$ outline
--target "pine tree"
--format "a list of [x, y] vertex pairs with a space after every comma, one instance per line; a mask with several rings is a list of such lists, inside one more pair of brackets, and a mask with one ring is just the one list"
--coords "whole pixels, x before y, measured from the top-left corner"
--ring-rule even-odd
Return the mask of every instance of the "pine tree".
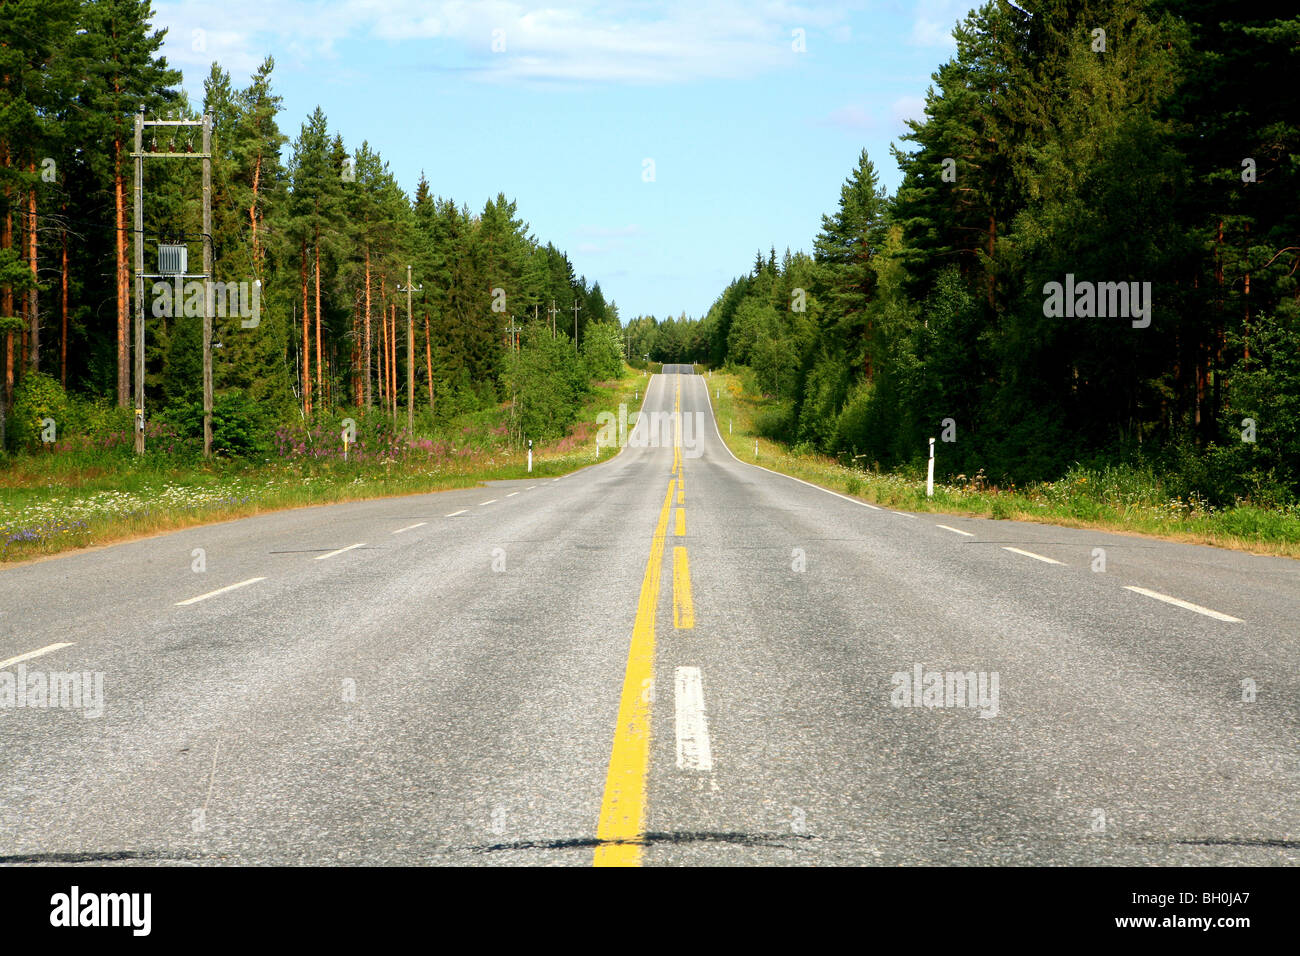
[[112, 144], [102, 171], [112, 192], [114, 213], [117, 338], [117, 400], [120, 407], [129, 407], [131, 375], [129, 357], [129, 273], [126, 181], [130, 167], [129, 154], [133, 115], [141, 108], [153, 113], [176, 100], [172, 89], [182, 80], [179, 72], [169, 68], [164, 57], [158, 55], [166, 30], [149, 30], [153, 13], [151, 0], [98, 0], [80, 5], [82, 30], [75, 48], [87, 74], [82, 103], [96, 119], [99, 130], [87, 129], [86, 133], [97, 132], [100, 139]]

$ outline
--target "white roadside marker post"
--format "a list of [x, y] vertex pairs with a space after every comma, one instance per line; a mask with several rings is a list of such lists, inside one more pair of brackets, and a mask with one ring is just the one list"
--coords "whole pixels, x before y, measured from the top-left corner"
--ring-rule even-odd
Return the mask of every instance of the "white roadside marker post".
[[532, 440], [529, 438], [528, 443], [527, 472], [531, 474], [533, 467], [532, 444]]
[[929, 456], [927, 470], [927, 478], [926, 493], [927, 497], [933, 497], [935, 454], [935, 440], [933, 437], [929, 439]]

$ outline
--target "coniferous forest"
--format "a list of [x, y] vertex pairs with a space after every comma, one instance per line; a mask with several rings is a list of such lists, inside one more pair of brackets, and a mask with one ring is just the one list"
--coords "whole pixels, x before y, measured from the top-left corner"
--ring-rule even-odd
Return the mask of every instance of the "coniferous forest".
[[[1220, 0], [986, 3], [956, 28], [957, 53], [934, 72], [922, 120], [910, 122], [894, 154], [904, 176], [891, 196], [864, 150], [809, 252], [761, 252], [700, 319], [639, 316], [621, 326], [617, 308], [552, 244], [538, 239], [503, 192], [476, 211], [421, 182], [406, 196], [375, 145], [343, 143], [320, 107], [296, 126], [282, 112], [271, 57], [246, 79], [212, 65], [201, 104], [187, 102], [143, 0], [6, 2], [0, 71], [0, 310], [4, 355], [4, 448], [36, 447], [36, 424], [48, 413], [69, 433], [131, 429], [133, 400], [133, 117], [213, 118], [212, 240], [215, 279], [258, 285], [261, 312], [253, 330], [238, 314], [218, 316], [213, 329], [214, 447], [227, 455], [264, 449], [277, 425], [351, 409], [400, 431], [411, 381], [423, 428], [509, 399], [512, 440], [563, 434], [590, 379], [617, 375], [621, 359], [745, 366], [770, 403], [757, 426], [770, 438], [888, 470], [917, 465], [931, 436], [944, 442], [938, 470], [1016, 482], [1056, 478], [1076, 463], [1139, 463], [1214, 501], [1291, 502], [1300, 490], [1300, 111], [1292, 80], [1300, 59], [1300, 21]], [[145, 377], [147, 432], [193, 443], [202, 432], [201, 322], [181, 306], [160, 309], [147, 298]], [[148, 160], [144, 166], [146, 272], [153, 271], [159, 242], [185, 243], [194, 273], [202, 257], [198, 162]], [[149, 127], [146, 150], [199, 152], [197, 127]], [[413, 367], [407, 369], [406, 266], [414, 280]]]
[[[988, 3], [956, 29], [957, 53], [934, 73], [923, 120], [910, 123], [895, 154], [904, 176], [894, 196], [880, 188], [875, 164], [864, 152], [842, 186], [838, 208], [825, 215], [811, 254], [759, 252], [750, 271], [729, 284], [702, 320], [647, 342], [652, 358], [748, 366], [773, 405], [756, 424], [772, 438], [891, 469], [921, 462], [935, 436], [940, 474], [984, 472], [993, 481], [1055, 480], [1074, 463], [1144, 463], [1189, 493], [1268, 504], [1294, 500], [1300, 489], [1300, 202], [1300, 18], [1230, 1]], [[1132, 310], [1147, 289], [1149, 315], [1115, 316], [1113, 295], [1128, 291]], [[1072, 299], [1068, 310], [1051, 301], [1051, 282]]]
[[[277, 425], [311, 422], [342, 409], [358, 409], [389, 443], [406, 429], [408, 384], [412, 382], [420, 431], [511, 397], [510, 437], [554, 438], [572, 421], [589, 380], [621, 375], [622, 337], [616, 305], [575, 272], [563, 251], [533, 235], [514, 202], [499, 193], [478, 210], [438, 194], [423, 177], [411, 197], [400, 188], [377, 146], [345, 143], [320, 107], [299, 123], [283, 114], [271, 56], [248, 78], [233, 77], [214, 62], [203, 84], [203, 103], [189, 103], [162, 54], [149, 0], [16, 0], [4, 3], [0, 45], [0, 313], [4, 374], [0, 446], [13, 451], [40, 448], [39, 422], [56, 420], [60, 437], [81, 435], [130, 445], [134, 414], [134, 125], [137, 111], [152, 120], [212, 120], [212, 279], [233, 286], [242, 311], [217, 305], [212, 334], [213, 450], [219, 455], [259, 454], [271, 447]], [[148, 279], [146, 283], [145, 407], [150, 444], [191, 445], [202, 436], [202, 306]], [[159, 275], [158, 244], [185, 245], [189, 275], [202, 272], [201, 163], [172, 157], [144, 161], [144, 274]], [[201, 154], [201, 131], [195, 126], [149, 126], [144, 131], [144, 151]], [[407, 266], [412, 280], [412, 368], [408, 367]]]

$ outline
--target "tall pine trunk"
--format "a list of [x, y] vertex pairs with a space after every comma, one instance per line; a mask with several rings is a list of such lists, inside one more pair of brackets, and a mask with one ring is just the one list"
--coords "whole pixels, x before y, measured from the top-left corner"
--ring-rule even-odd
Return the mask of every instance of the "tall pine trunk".
[[60, 378], [62, 386], [66, 389], [67, 383], [68, 306], [69, 285], [68, 280], [68, 253], [67, 232], [65, 227], [62, 233], [61, 278], [61, 355], [60, 360], [61, 374]]
[[354, 296], [354, 313], [352, 327], [351, 368], [352, 384], [352, 403], [354, 407], [360, 407], [362, 399], [362, 390], [360, 360], [361, 347], [360, 338], [360, 324], [361, 290], [357, 289]]
[[319, 230], [317, 230], [314, 255], [315, 271], [315, 337], [316, 359], [316, 377], [318, 390], [322, 389], [322, 361], [321, 338], [321, 306]]
[[[14, 377], [13, 332], [7, 331], [5, 337], [5, 364], [4, 393], [2, 399], [3, 411], [7, 412], [12, 402]], [[0, 249], [12, 249], [13, 233], [12, 213], [7, 204], [2, 228], [0, 228]], [[12, 285], [5, 285], [0, 291], [0, 316], [12, 317], [14, 313], [14, 297]], [[8, 187], [6, 187], [6, 201], [8, 198]], [[3, 155], [7, 160], [7, 148]]]
[[[39, 371], [40, 341], [38, 271], [37, 206], [35, 185], [29, 187], [28, 198], [28, 227], [27, 231], [28, 247], [28, 258], [32, 279], [29, 301], [29, 327], [30, 351], [28, 357], [29, 369], [34, 372]], [[29, 173], [35, 175], [35, 165], [34, 160], [29, 163]]]
[[425, 320], [426, 344], [426, 357], [429, 400], [429, 406], [431, 413], [434, 406], [434, 392], [432, 374], [430, 329], [428, 312], [426, 311], [424, 316]]
[[384, 284], [381, 278], [381, 291], [380, 302], [381, 306], [380, 323], [381, 327], [379, 344], [381, 353], [378, 364], [378, 384], [383, 406], [386, 412], [388, 403], [387, 368], [387, 359], [388, 353], [387, 336], [388, 332], [387, 323], [387, 309], [384, 300]]
[[371, 270], [370, 249], [367, 244], [365, 256], [365, 286], [364, 345], [364, 405], [368, 409], [373, 405], [371, 388], [372, 370], [371, 325]]
[[300, 247], [300, 270], [303, 330], [302, 347], [302, 378], [304, 415], [309, 418], [311, 414], [311, 379], [310, 375], [311, 363], [309, 344], [309, 333], [311, 320], [309, 307], [306, 246], [304, 237]]
[[261, 252], [259, 242], [257, 218], [257, 208], [262, 160], [260, 151], [255, 162], [252, 180], [252, 197], [249, 208], [251, 235], [252, 263], [255, 278], [261, 278]]
[[117, 363], [117, 390], [118, 406], [124, 408], [130, 407], [130, 371], [127, 244], [127, 237], [125, 213], [125, 187], [122, 166], [122, 142], [120, 137], [114, 140], [114, 190], [116, 237], [115, 247], [116, 257]]

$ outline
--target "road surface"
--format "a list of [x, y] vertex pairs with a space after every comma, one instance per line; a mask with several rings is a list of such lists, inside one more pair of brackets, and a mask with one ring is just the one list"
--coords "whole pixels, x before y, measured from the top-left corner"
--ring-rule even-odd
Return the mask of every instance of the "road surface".
[[[635, 440], [611, 461], [556, 479], [498, 482], [476, 489], [296, 510], [203, 527], [0, 570], [0, 861], [298, 864], [1272, 864], [1300, 862], [1300, 563], [1156, 540], [1014, 522], [902, 513], [867, 505], [736, 460], [715, 431], [706, 379], [671, 367], [653, 378]], [[86, 699], [55, 707], [16, 697], [56, 673], [82, 675]]]

